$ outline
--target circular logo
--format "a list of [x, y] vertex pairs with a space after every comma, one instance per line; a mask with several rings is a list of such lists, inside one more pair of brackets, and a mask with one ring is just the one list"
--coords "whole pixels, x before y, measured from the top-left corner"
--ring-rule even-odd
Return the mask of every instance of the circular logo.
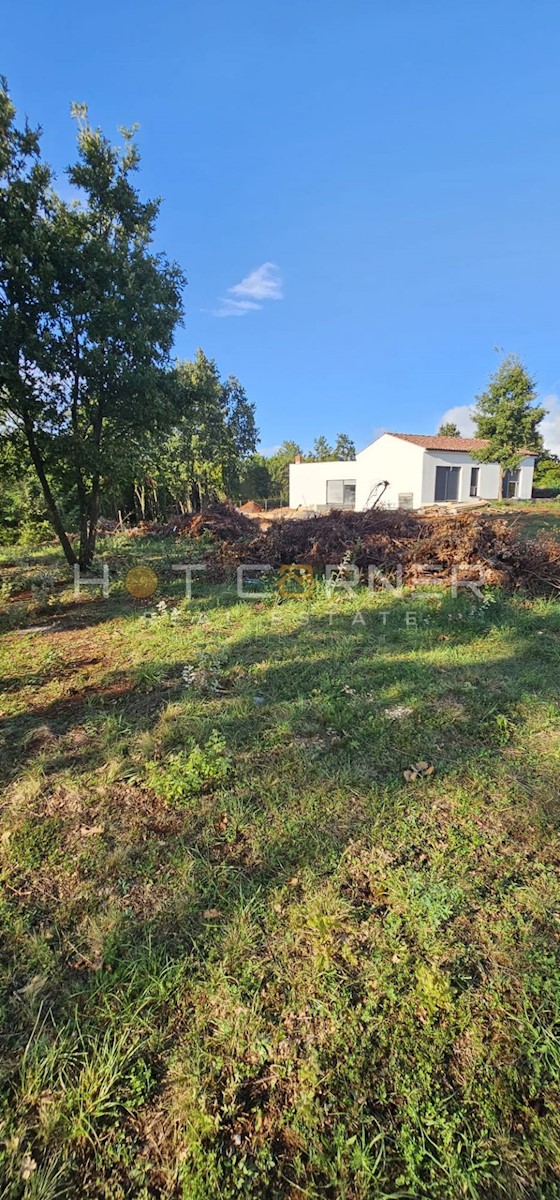
[[129, 594], [136, 598], [147, 598], [154, 594], [158, 585], [158, 579], [156, 574], [151, 568], [144, 566], [137, 566], [129, 570], [124, 581], [124, 585]]

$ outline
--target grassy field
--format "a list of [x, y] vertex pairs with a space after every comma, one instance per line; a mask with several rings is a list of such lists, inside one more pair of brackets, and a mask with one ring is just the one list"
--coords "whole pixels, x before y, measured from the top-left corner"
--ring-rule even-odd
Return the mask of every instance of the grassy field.
[[[48, 1200], [63, 1196], [111, 1200], [268, 1198], [351, 1200], [560, 1197], [560, 712], [559, 708], [560, 608], [557, 603], [471, 594], [326, 594], [320, 585], [307, 599], [239, 601], [231, 588], [195, 585], [190, 604], [170, 562], [193, 561], [205, 548], [116, 539], [102, 547], [112, 567], [110, 599], [88, 592], [75, 600], [56, 551], [5, 551], [0, 560], [3, 587], [0, 755], [4, 786], [0, 809], [1, 929], [0, 1198]], [[161, 588], [152, 601], [135, 601], [123, 590], [122, 575], [137, 560], [157, 568]]]

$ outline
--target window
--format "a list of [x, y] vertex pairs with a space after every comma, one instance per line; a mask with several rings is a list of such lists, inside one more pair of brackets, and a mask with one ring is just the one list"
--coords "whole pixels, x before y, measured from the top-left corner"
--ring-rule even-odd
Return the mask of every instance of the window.
[[459, 474], [460, 468], [458, 467], [436, 466], [436, 472], [435, 495], [435, 502], [457, 501], [458, 496]]
[[518, 489], [520, 477], [520, 469], [514, 470], [506, 470], [503, 477], [502, 486], [502, 498], [516, 498], [518, 494]]
[[356, 484], [355, 480], [327, 480], [326, 487], [326, 501], [327, 505], [337, 508], [355, 508], [356, 492]]
[[479, 468], [476, 467], [471, 468], [470, 489], [470, 496], [474, 497], [478, 496]]

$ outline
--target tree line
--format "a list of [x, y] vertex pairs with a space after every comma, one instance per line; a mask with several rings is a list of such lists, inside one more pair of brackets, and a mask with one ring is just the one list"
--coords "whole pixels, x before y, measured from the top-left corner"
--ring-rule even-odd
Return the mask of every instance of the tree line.
[[356, 447], [351, 438], [345, 433], [338, 433], [332, 446], [323, 435], [317, 437], [310, 451], [305, 452], [299, 443], [287, 439], [273, 454], [266, 456], [256, 453], [251, 456], [244, 465], [241, 477], [241, 500], [264, 500], [272, 498], [282, 503], [287, 502], [289, 493], [289, 465], [299, 457], [302, 462], [349, 461], [356, 457]]

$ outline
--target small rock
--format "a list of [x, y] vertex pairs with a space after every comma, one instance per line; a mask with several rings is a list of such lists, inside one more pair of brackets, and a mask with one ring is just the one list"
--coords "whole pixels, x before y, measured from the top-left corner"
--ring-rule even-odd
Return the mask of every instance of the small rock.
[[423, 761], [411, 765], [411, 767], [403, 772], [404, 778], [407, 782], [412, 782], [419, 778], [427, 778], [432, 776], [435, 771], [435, 767], [427, 762]]

